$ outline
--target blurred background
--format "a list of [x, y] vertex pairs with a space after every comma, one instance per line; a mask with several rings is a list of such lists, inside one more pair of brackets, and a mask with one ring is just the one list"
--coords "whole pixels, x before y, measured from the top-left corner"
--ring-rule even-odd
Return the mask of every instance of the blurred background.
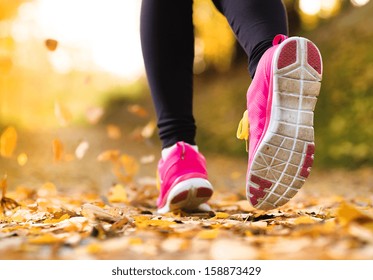
[[[18, 130], [40, 135], [46, 131], [55, 131], [67, 126], [79, 129], [87, 129], [93, 125], [104, 126], [112, 138], [121, 131], [135, 139], [142, 139], [154, 143], [158, 142], [154, 125], [154, 112], [144, 71], [139, 38], [139, 12], [142, 1], [98, 0], [0, 0], [0, 132], [13, 125]], [[373, 166], [373, 15], [373, 1], [365, 0], [284, 0], [288, 11], [290, 34], [308, 37], [319, 46], [324, 59], [324, 77], [316, 113], [315, 126], [317, 153], [315, 168], [345, 168], [352, 169]], [[195, 116], [197, 121], [199, 146], [205, 151], [240, 158], [247, 156], [242, 142], [235, 138], [236, 129], [246, 105], [246, 92], [250, 82], [245, 54], [237, 43], [224, 17], [217, 12], [210, 0], [194, 0], [195, 44]]]

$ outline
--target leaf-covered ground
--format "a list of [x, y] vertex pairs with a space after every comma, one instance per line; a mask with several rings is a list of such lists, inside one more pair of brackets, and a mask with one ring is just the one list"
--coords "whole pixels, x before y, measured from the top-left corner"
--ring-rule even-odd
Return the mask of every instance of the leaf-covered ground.
[[206, 213], [186, 213], [180, 212], [158, 215], [155, 206], [157, 194], [154, 175], [159, 153], [158, 144], [150, 139], [154, 129], [153, 123], [144, 123], [143, 127], [129, 131], [115, 125], [86, 128], [65, 128], [54, 130], [34, 132], [2, 129], [2, 155], [0, 159], [1, 200], [0, 219], [0, 259], [373, 259], [373, 173], [371, 169], [352, 171], [314, 171], [305, 185], [292, 201], [283, 207], [270, 211], [261, 211], [253, 209], [245, 198], [244, 181], [246, 168], [244, 159], [228, 158], [217, 155], [206, 155], [211, 180], [216, 190], [210, 202], [213, 211]]

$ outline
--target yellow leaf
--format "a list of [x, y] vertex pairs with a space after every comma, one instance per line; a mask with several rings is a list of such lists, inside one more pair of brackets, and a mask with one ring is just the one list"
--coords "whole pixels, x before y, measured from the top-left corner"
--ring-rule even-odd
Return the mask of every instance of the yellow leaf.
[[120, 157], [120, 162], [125, 170], [125, 172], [128, 174], [126, 175], [132, 176], [136, 175], [139, 169], [139, 165], [137, 161], [134, 157], [125, 154]]
[[176, 223], [175, 222], [161, 219], [162, 220], [154, 219], [150, 219], [149, 217], [143, 216], [137, 216], [135, 217], [134, 218], [136, 227], [138, 228], [157, 227], [163, 229], [169, 228], [171, 224], [172, 225]]
[[204, 230], [200, 231], [197, 235], [198, 238], [203, 239], [216, 239], [219, 233], [219, 230], [217, 229], [214, 229], [210, 230]]
[[67, 214], [65, 214], [60, 217], [61, 218], [55, 219], [48, 219], [44, 220], [44, 224], [45, 223], [55, 224], [67, 219], [68, 219], [71, 217]]
[[29, 241], [32, 244], [49, 244], [58, 243], [63, 241], [63, 239], [56, 236], [50, 233], [47, 233], [36, 237], [30, 238]]
[[119, 150], [106, 150], [98, 155], [97, 160], [100, 161], [117, 161], [119, 158], [120, 154]]
[[11, 126], [8, 126], [2, 134], [0, 138], [0, 155], [7, 158], [13, 157], [12, 156], [17, 144], [17, 139], [18, 137], [17, 132], [15, 128]]
[[63, 158], [64, 152], [64, 148], [62, 142], [58, 139], [54, 139], [52, 144], [52, 148], [54, 160], [56, 162], [61, 161]]
[[54, 51], [56, 50], [58, 45], [58, 41], [54, 39], [46, 39], [45, 41], [45, 45], [49, 51]]
[[142, 107], [140, 105], [134, 104], [136, 105], [132, 105], [128, 106], [128, 111], [137, 116], [144, 118], [148, 116], [148, 112]]
[[96, 254], [102, 251], [102, 247], [101, 244], [97, 243], [92, 243], [88, 245], [87, 248], [88, 253], [95, 254]]
[[2, 198], [6, 196], [7, 188], [7, 175], [5, 174], [1, 180], [0, 182], [0, 186], [2, 190]]
[[303, 216], [299, 217], [294, 220], [294, 224], [296, 225], [305, 224], [314, 224], [315, 222], [316, 221], [311, 218], [312, 217], [307, 216]]
[[150, 121], [142, 130], [141, 132], [141, 136], [144, 138], [150, 138], [154, 133], [156, 127], [156, 123], [154, 121]]
[[118, 161], [114, 162], [113, 163], [113, 171], [114, 173], [118, 178], [120, 180], [127, 183], [130, 182], [137, 173], [139, 169], [139, 164], [135, 158], [131, 156], [124, 154], [119, 157]]
[[127, 193], [123, 185], [119, 184], [117, 184], [110, 189], [108, 197], [109, 201], [114, 203], [119, 202], [128, 203], [128, 200]]
[[24, 166], [27, 162], [28, 161], [28, 157], [26, 153], [22, 153], [18, 155], [17, 160], [17, 161], [20, 166]]
[[129, 244], [132, 245], [142, 245], [143, 243], [142, 239], [137, 237], [133, 237], [129, 239]]
[[343, 225], [347, 225], [352, 222], [360, 222], [364, 223], [373, 221], [373, 218], [367, 215], [360, 210], [358, 209], [354, 206], [345, 202], [343, 202], [338, 209], [336, 215], [337, 213], [337, 218], [339, 222]]
[[212, 218], [219, 219], [226, 219], [230, 217], [230, 214], [222, 212], [216, 212], [216, 213], [215, 217]]
[[120, 138], [121, 136], [121, 131], [119, 127], [115, 125], [111, 124], [110, 124], [106, 126], [107, 130], [107, 134], [110, 139], [114, 139], [115, 140]]

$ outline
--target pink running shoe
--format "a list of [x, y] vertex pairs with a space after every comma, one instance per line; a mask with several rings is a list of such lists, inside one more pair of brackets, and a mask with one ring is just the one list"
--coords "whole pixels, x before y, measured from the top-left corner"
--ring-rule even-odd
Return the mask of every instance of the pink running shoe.
[[[246, 189], [248, 199], [254, 207], [265, 210], [276, 208], [285, 204], [297, 193], [309, 175], [314, 159], [315, 148], [313, 122], [314, 111], [320, 89], [322, 76], [322, 59], [318, 48], [309, 40], [299, 37], [288, 38], [283, 35], [277, 35], [273, 41], [273, 46], [265, 52], [258, 65], [256, 73], [247, 93], [247, 112], [240, 124], [237, 137], [249, 140], [249, 153]], [[247, 122], [250, 124], [250, 134], [248, 134]]]
[[195, 210], [199, 209], [204, 211], [209, 210], [209, 206], [205, 202], [213, 195], [213, 187], [207, 179], [206, 162], [204, 157], [195, 147], [183, 142], [178, 142], [172, 147], [170, 152], [164, 159], [160, 159], [158, 166], [158, 186], [160, 190], [160, 194], [157, 201], [158, 213], [163, 214], [173, 210], [180, 209], [187, 211]]

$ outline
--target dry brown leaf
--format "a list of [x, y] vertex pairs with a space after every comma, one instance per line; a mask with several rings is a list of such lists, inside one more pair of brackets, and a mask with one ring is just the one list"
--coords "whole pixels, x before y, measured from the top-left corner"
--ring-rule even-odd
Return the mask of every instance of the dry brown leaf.
[[54, 139], [52, 145], [53, 156], [54, 162], [58, 162], [62, 160], [64, 157], [64, 147], [62, 142], [58, 139]]
[[123, 218], [123, 215], [117, 214], [112, 214], [99, 207], [92, 204], [87, 203], [82, 206], [82, 213], [85, 217], [93, 222], [102, 221], [112, 223], [116, 222], [122, 218]]
[[127, 108], [129, 112], [133, 114], [142, 118], [144, 118], [148, 116], [149, 115], [148, 112], [141, 106], [136, 104], [134, 105], [129, 105]]
[[108, 124], [106, 128], [107, 130], [107, 134], [110, 139], [112, 139], [116, 140], [120, 138], [121, 138], [121, 130], [118, 126], [113, 124], [109, 124], [109, 126]]
[[71, 113], [69, 109], [64, 105], [59, 102], [55, 102], [55, 108], [54, 106], [55, 111], [55, 115], [59, 124], [62, 126], [66, 126], [71, 122], [73, 118]]
[[58, 41], [54, 39], [46, 39], [45, 41], [45, 45], [49, 51], [54, 51], [56, 50], [58, 45]]
[[18, 135], [16, 129], [12, 126], [10, 126], [5, 129], [1, 135], [0, 140], [0, 156], [8, 158], [12, 157], [14, 151], [17, 145], [17, 141]]
[[14, 200], [10, 198], [6, 197], [7, 189], [7, 175], [4, 175], [0, 182], [0, 187], [2, 190], [2, 196], [0, 202], [0, 206], [2, 210], [2, 212], [5, 212], [6, 210], [10, 210], [14, 209], [20, 205]]

